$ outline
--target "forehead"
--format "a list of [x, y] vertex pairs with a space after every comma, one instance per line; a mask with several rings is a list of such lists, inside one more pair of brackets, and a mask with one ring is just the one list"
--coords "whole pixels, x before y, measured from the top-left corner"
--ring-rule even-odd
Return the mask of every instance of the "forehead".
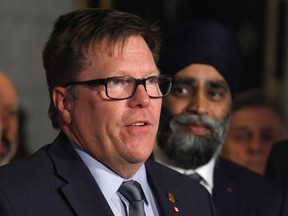
[[251, 127], [256, 125], [260, 127], [261, 126], [269, 126], [273, 127], [277, 125], [278, 126], [284, 126], [280, 116], [274, 110], [269, 107], [265, 106], [246, 106], [248, 107], [244, 107], [240, 108], [233, 112], [232, 121], [235, 125], [239, 124], [243, 125], [244, 124], [251, 126]]
[[226, 82], [222, 75], [212, 66], [203, 64], [192, 64], [188, 66], [176, 73], [175, 78], [190, 78], [200, 83], [205, 83], [211, 81], [222, 81]]
[[114, 43], [109, 43], [108, 41], [104, 41], [98, 45], [94, 46], [89, 49], [87, 57], [89, 62], [87, 72], [92, 71], [97, 71], [98, 77], [113, 76], [123, 75], [132, 76], [139, 76], [139, 73], [147, 72], [148, 73], [159, 73], [151, 51], [142, 36], [129, 36], [125, 41], [121, 40]]
[[276, 139], [283, 139], [287, 136], [286, 131], [286, 125], [279, 117], [276, 113], [269, 108], [265, 107], [255, 106], [249, 107], [244, 107], [233, 112], [231, 120], [230, 125], [231, 130], [238, 132], [247, 132], [252, 133], [259, 134], [263, 132], [273, 132], [278, 138]]

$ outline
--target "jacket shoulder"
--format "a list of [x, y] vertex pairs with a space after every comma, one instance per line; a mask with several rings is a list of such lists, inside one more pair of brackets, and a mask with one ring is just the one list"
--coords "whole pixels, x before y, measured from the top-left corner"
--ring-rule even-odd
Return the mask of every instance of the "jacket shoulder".
[[219, 157], [215, 164], [213, 179], [214, 183], [213, 193], [217, 211], [223, 215], [227, 212], [233, 214], [241, 210], [242, 214], [241, 215], [280, 215], [279, 212], [287, 212], [288, 208], [287, 197], [287, 188], [283, 185], [279, 184], [275, 181], [269, 179], [259, 175], [239, 165], [221, 157]]
[[6, 182], [11, 183], [15, 180], [19, 181], [23, 180], [24, 176], [26, 180], [29, 176], [34, 177], [36, 175], [40, 176], [43, 172], [41, 172], [48, 169], [46, 169], [49, 165], [51, 168], [51, 162], [47, 153], [47, 149], [49, 149], [50, 145], [50, 144], [43, 147], [36, 152], [29, 156], [25, 158], [18, 161], [12, 162], [4, 166], [0, 167], [0, 185]]

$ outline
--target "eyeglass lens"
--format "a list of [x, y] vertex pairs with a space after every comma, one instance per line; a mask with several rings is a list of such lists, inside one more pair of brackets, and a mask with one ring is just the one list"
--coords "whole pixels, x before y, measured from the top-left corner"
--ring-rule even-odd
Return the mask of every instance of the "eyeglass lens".
[[171, 89], [172, 81], [170, 77], [163, 77], [153, 76], [142, 80], [140, 79], [136, 79], [128, 77], [115, 77], [107, 79], [107, 87], [106, 85], [107, 96], [114, 99], [123, 99], [128, 98], [133, 96], [139, 84], [144, 84], [145, 87], [148, 95], [153, 98], [159, 98], [168, 95]]

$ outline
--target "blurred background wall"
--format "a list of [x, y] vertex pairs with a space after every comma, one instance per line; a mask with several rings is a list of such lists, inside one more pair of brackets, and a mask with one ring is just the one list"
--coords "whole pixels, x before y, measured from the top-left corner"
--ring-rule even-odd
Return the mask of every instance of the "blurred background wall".
[[43, 69], [41, 56], [43, 47], [52, 29], [53, 23], [59, 15], [81, 7], [98, 7], [113, 8], [135, 13], [151, 21], [158, 20], [164, 35], [180, 24], [194, 18], [212, 18], [218, 20], [231, 27], [237, 32], [243, 49], [245, 60], [245, 72], [240, 91], [255, 87], [263, 87], [272, 96], [277, 98], [288, 112], [288, 80], [287, 75], [288, 71], [287, 18], [287, 0], [166, 0], [40, 0], [0, 0], [0, 69], [7, 73], [15, 83], [19, 93], [21, 105], [26, 114], [25, 128], [28, 150], [32, 152], [53, 139], [58, 132], [53, 129], [47, 114], [49, 99], [45, 79], [45, 73]]
[[77, 2], [72, 0], [17, 0], [0, 0], [0, 69], [9, 75], [15, 84], [19, 93], [21, 106], [25, 113], [24, 133], [26, 134], [26, 140], [28, 152], [33, 152], [41, 146], [51, 141], [56, 133], [52, 128], [50, 121], [47, 114], [48, 106], [49, 102], [48, 91], [45, 79], [45, 73], [42, 64], [42, 50], [47, 39], [52, 30], [53, 23], [60, 14], [73, 10], [77, 6]]

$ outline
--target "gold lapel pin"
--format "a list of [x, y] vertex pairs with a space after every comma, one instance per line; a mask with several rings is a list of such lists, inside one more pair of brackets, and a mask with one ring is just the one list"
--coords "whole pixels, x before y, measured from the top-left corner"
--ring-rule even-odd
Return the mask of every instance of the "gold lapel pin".
[[173, 211], [179, 213], [179, 209], [176, 205], [176, 200], [173, 194], [169, 192], [167, 192], [167, 195], [169, 200], [173, 205]]
[[169, 192], [167, 193], [169, 201], [173, 203], [174, 205], [176, 202], [174, 195], [171, 193]]

